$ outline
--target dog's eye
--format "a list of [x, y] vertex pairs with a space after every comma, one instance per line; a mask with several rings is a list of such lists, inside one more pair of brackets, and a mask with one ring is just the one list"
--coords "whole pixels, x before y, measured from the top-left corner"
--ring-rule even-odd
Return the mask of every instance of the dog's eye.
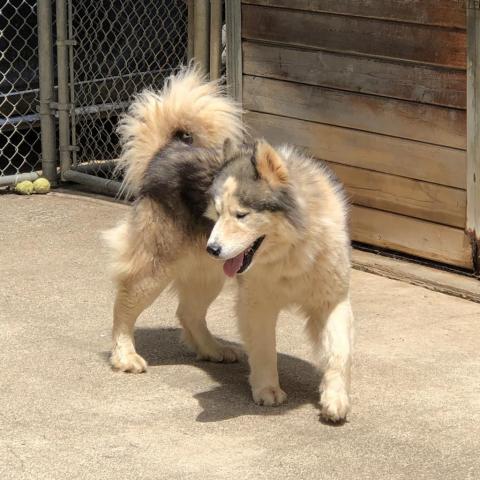
[[245, 218], [248, 214], [250, 212], [237, 212], [236, 214], [236, 218], [239, 219]]
[[178, 140], [190, 145], [193, 143], [193, 139], [192, 135], [188, 132], [181, 130], [179, 130], [174, 133], [173, 137]]

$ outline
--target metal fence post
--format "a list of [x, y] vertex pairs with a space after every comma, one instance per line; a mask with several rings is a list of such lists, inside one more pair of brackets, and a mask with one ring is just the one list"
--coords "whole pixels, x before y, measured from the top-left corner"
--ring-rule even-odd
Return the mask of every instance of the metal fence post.
[[42, 175], [47, 178], [54, 187], [57, 183], [57, 167], [56, 144], [55, 118], [52, 109], [52, 102], [54, 101], [53, 44], [52, 19], [51, 0], [38, 0], [37, 10], [38, 32], [39, 78], [39, 108], [41, 135], [42, 167]]
[[59, 123], [59, 140], [60, 162], [61, 179], [65, 181], [65, 173], [69, 171], [72, 167], [70, 144], [70, 115], [69, 90], [68, 39], [67, 35], [68, 29], [66, 0], [56, 0], [57, 54], [58, 82], [58, 106], [57, 104]]
[[209, 62], [210, 58], [209, 47], [209, 38], [210, 16], [209, 14], [210, 6], [209, 0], [196, 0], [195, 2], [194, 45], [193, 44], [194, 51], [194, 57], [196, 62], [202, 69], [205, 74], [209, 74]]
[[226, 7], [227, 49], [226, 61], [227, 71], [227, 87], [230, 95], [240, 103], [242, 102], [242, 61], [241, 38], [241, 0], [226, 0]]

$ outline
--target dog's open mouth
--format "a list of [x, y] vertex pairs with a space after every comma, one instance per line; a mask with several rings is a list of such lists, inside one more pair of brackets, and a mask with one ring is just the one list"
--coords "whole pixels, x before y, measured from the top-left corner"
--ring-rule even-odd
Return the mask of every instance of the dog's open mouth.
[[226, 261], [223, 266], [224, 272], [228, 277], [233, 277], [237, 274], [243, 273], [250, 265], [256, 252], [266, 236], [261, 236], [251, 245], [245, 250], [236, 256]]

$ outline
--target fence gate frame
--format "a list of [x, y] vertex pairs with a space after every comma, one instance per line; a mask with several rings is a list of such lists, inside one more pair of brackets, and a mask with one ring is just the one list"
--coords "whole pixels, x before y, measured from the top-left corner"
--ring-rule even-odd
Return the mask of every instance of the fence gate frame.
[[[74, 69], [74, 51], [78, 40], [73, 37], [72, 13], [75, 5], [73, 0], [37, 0], [36, 5], [37, 10], [36, 14], [38, 31], [38, 94], [37, 109], [40, 126], [39, 137], [41, 144], [40, 162], [38, 168], [29, 172], [0, 176], [0, 187], [15, 184], [24, 180], [34, 180], [42, 175], [48, 179], [53, 187], [59, 186], [62, 182], [72, 182], [82, 184], [99, 193], [116, 196], [120, 193], [121, 182], [93, 175], [86, 164], [74, 169], [76, 157], [79, 151], [77, 144]], [[228, 85], [237, 85], [233, 80], [241, 73], [241, 54], [236, 47], [236, 22], [232, 20], [240, 10], [240, 0], [183, 0], [187, 8], [187, 61], [194, 59], [206, 76], [213, 80], [222, 77], [222, 34], [226, 24], [230, 25], [227, 29], [227, 76], [229, 80]], [[240, 101], [241, 97], [233, 89], [229, 91]], [[55, 32], [53, 27], [55, 19]]]
[[[93, 175], [88, 165], [81, 165], [74, 168], [76, 156], [79, 150], [76, 137], [76, 128], [74, 68], [74, 49], [78, 42], [73, 36], [72, 13], [72, 0], [56, 0], [56, 31], [58, 98], [58, 102], [50, 102], [50, 107], [55, 109], [59, 125], [58, 145], [60, 164], [60, 181], [68, 181], [83, 185], [96, 192], [113, 196], [121, 196], [121, 182], [114, 180]], [[221, 75], [222, 29], [223, 0], [188, 0], [187, 51], [188, 60], [194, 59], [210, 79], [218, 79]], [[227, 13], [229, 3], [227, 0]]]
[[[27, 161], [32, 170], [20, 173], [21, 166], [16, 166], [9, 162], [5, 168], [13, 166], [18, 172], [4, 174], [0, 169], [0, 187], [10, 186], [25, 180], [32, 181], [40, 177], [39, 167], [41, 163], [42, 174], [50, 181], [53, 186], [57, 186], [57, 167], [55, 117], [52, 105], [54, 96], [52, 17], [52, 0], [36, 0], [36, 26], [37, 42], [35, 47], [27, 42], [27, 37], [19, 36], [33, 51], [28, 58], [20, 57], [21, 47], [14, 47], [17, 52], [18, 58], [27, 62], [35, 59], [35, 67], [38, 67], [38, 87], [32, 86], [31, 80], [26, 80], [26, 85], [21, 86], [19, 90], [15, 90], [15, 85], [11, 83], [11, 89], [0, 97], [0, 105], [6, 108], [6, 112], [2, 111], [1, 130], [17, 132], [16, 126], [23, 123], [31, 125], [24, 130], [32, 129], [38, 118], [40, 126], [38, 137], [41, 145], [40, 162], [36, 161], [32, 164]], [[20, 15], [19, 11], [20, 7], [25, 7], [26, 2], [11, 4], [7, 0], [5, 7], [11, 6], [14, 10], [13, 17]], [[8, 94], [18, 94], [18, 99], [12, 101], [7, 99]], [[4, 53], [4, 60], [11, 63], [8, 52], [11, 44]], [[17, 66], [11, 64], [13, 72], [20, 73]], [[10, 26], [10, 20], [3, 14], [2, 18]], [[35, 97], [28, 99], [22, 98], [26, 93]], [[4, 73], [7, 84], [9, 81], [7, 76], [10, 66]], [[5, 147], [11, 143], [11, 139], [6, 139]], [[16, 110], [18, 105], [22, 104], [21, 110]], [[28, 21], [32, 21], [32, 16], [28, 15]], [[0, 148], [0, 154], [3, 154], [3, 148]], [[35, 34], [31, 33], [28, 40]], [[29, 149], [33, 150], [32, 144]], [[8, 124], [11, 119], [13, 123]], [[22, 15], [27, 15], [24, 11]], [[20, 153], [25, 159], [25, 155]]]

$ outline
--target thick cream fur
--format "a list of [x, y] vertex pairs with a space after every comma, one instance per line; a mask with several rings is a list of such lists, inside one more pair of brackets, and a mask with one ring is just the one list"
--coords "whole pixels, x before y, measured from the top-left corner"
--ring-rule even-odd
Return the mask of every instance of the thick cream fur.
[[321, 388], [322, 416], [333, 421], [344, 420], [349, 410], [350, 373], [353, 337], [353, 316], [349, 301], [350, 245], [347, 224], [348, 206], [340, 187], [329, 171], [318, 162], [289, 146], [276, 149], [275, 163], [282, 166], [282, 181], [288, 181], [297, 203], [298, 226], [294, 226], [282, 213], [251, 210], [247, 217], [236, 221], [234, 213], [239, 209], [236, 191], [239, 182], [228, 176], [214, 200], [218, 218], [211, 235], [211, 241], [220, 245], [227, 257], [242, 250], [258, 237], [265, 235], [265, 239], [257, 251], [250, 268], [239, 277], [240, 291], [237, 307], [240, 328], [251, 369], [250, 381], [254, 400], [259, 404], [274, 405], [284, 402], [286, 395], [280, 386], [275, 345], [276, 320], [280, 311], [290, 307], [299, 308], [307, 319], [307, 331], [318, 351], [320, 366], [324, 373]]
[[[275, 150], [286, 170], [285, 176], [296, 196], [302, 226], [294, 226], [279, 213], [265, 212], [248, 224], [253, 238], [266, 234], [265, 240], [255, 255], [251, 268], [238, 278], [239, 292], [237, 307], [240, 328], [251, 369], [250, 380], [254, 401], [264, 405], [278, 405], [287, 399], [278, 378], [275, 333], [277, 317], [282, 308], [297, 307], [306, 316], [309, 336], [319, 348], [319, 361], [323, 374], [321, 388], [321, 410], [324, 418], [334, 421], [345, 419], [350, 407], [349, 393], [353, 330], [353, 317], [349, 299], [350, 251], [347, 223], [347, 206], [343, 196], [328, 172], [317, 166], [313, 160], [290, 147], [282, 147]], [[142, 198], [131, 210], [126, 220], [106, 235], [114, 257], [112, 262], [117, 291], [114, 309], [112, 366], [123, 371], [142, 373], [147, 367], [145, 360], [135, 350], [133, 332], [137, 318], [165, 288], [172, 284], [179, 297], [178, 318], [184, 330], [184, 339], [201, 358], [230, 363], [238, 358], [239, 352], [214, 340], [207, 327], [205, 318], [208, 307], [222, 289], [225, 279], [220, 261], [210, 258], [205, 251], [207, 238], [186, 236], [156, 202]], [[147, 165], [153, 155], [167, 143], [176, 129], [191, 131], [197, 144], [220, 147], [227, 136], [238, 142], [242, 134], [238, 107], [221, 95], [216, 84], [205, 84], [197, 71], [190, 69], [171, 79], [161, 93], [147, 92], [139, 96], [119, 128], [125, 148], [121, 160], [125, 173], [126, 186], [133, 192], [138, 191]], [[227, 202], [236, 202], [233, 191], [228, 197]], [[229, 235], [235, 236], [235, 228], [228, 227]], [[224, 204], [225, 211], [235, 210]]]
[[234, 143], [240, 141], [244, 130], [241, 121], [241, 108], [231, 99], [225, 96], [219, 82], [206, 82], [199, 69], [195, 67], [187, 67], [169, 78], [160, 92], [146, 90], [135, 98], [128, 111], [119, 122], [118, 132], [123, 149], [118, 168], [124, 172], [124, 188], [130, 194], [135, 195], [139, 190], [148, 163], [156, 153], [165, 147], [177, 130], [183, 130], [193, 135], [195, 146], [219, 148], [223, 147], [224, 140], [228, 139]]

